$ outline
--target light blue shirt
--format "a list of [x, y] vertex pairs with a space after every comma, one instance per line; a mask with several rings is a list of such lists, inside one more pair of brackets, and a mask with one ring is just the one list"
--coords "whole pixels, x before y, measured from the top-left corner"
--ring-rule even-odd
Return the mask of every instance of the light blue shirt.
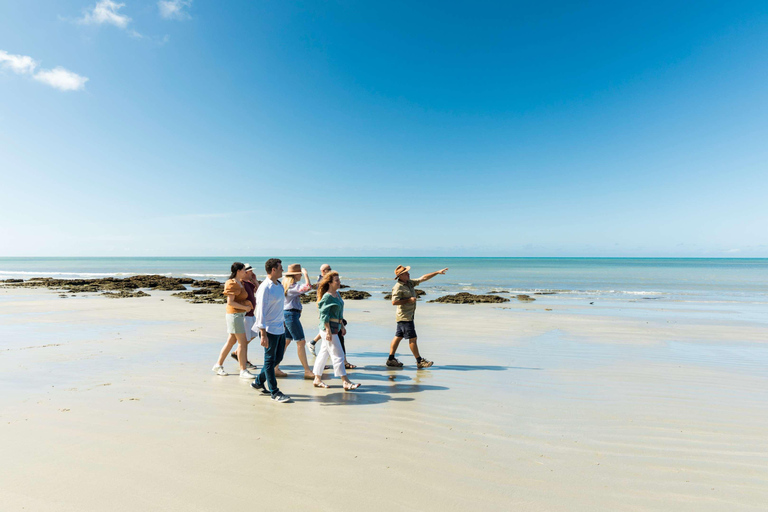
[[261, 329], [265, 329], [268, 333], [276, 335], [284, 334], [284, 316], [283, 309], [285, 297], [283, 287], [281, 283], [274, 284], [271, 279], [267, 278], [261, 284], [258, 288], [256, 294], [255, 321], [255, 327]]

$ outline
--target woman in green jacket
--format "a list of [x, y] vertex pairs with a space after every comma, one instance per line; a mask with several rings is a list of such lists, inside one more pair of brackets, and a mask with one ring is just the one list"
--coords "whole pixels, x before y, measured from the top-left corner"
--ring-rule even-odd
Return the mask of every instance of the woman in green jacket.
[[338, 334], [345, 335], [346, 331], [343, 324], [343, 311], [344, 303], [338, 292], [340, 285], [338, 272], [333, 271], [326, 274], [318, 284], [317, 293], [317, 302], [320, 321], [320, 328], [322, 336], [322, 345], [318, 353], [313, 370], [315, 387], [325, 388], [329, 386], [322, 381], [323, 370], [328, 357], [330, 356], [334, 367], [334, 374], [342, 379], [343, 388], [348, 391], [359, 388], [361, 384], [351, 382], [347, 376], [345, 366], [345, 354], [342, 348]]

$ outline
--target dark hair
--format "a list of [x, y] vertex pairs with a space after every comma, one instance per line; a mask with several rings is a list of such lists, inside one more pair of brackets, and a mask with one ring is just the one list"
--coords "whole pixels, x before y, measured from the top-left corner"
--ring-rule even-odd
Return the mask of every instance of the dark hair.
[[277, 268], [279, 264], [281, 264], [282, 263], [280, 259], [274, 258], [269, 258], [265, 263], [265, 269], [267, 274], [270, 274], [272, 270]]
[[230, 279], [234, 279], [235, 278], [238, 271], [243, 269], [245, 268], [245, 264], [240, 262], [234, 262], [231, 266], [231, 272]]

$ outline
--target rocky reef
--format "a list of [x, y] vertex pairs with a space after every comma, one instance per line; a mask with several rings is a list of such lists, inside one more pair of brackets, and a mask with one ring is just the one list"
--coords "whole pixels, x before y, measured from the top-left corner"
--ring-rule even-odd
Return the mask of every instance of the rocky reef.
[[184, 299], [193, 304], [200, 304], [204, 303], [211, 304], [222, 304], [226, 303], [226, 297], [223, 293], [224, 289], [224, 285], [214, 281], [217, 286], [208, 286], [189, 291], [173, 293], [172, 296], [178, 297]]
[[126, 278], [76, 279], [56, 279], [48, 277], [33, 278], [26, 281], [19, 279], [11, 279], [2, 281], [2, 285], [8, 287], [33, 288], [45, 288], [62, 291], [71, 294], [104, 292], [103, 295], [112, 298], [122, 298], [141, 297], [150, 295], [138, 289], [176, 291], [187, 290], [187, 286], [200, 287], [206, 291], [194, 290], [195, 296], [202, 295], [216, 295], [214, 291], [219, 290], [219, 297], [222, 297], [220, 292], [223, 291], [223, 284], [213, 280], [206, 280], [200, 281], [189, 278], [179, 278], [157, 275], [139, 275]]
[[150, 295], [140, 290], [134, 291], [130, 291], [122, 290], [118, 292], [103, 292], [102, 295], [108, 298], [127, 298], [146, 297], [150, 296]]
[[[417, 298], [426, 295], [426, 292], [420, 289], [416, 289], [415, 291], [416, 291]], [[382, 297], [386, 300], [391, 300], [392, 296], [392, 292], [381, 292], [386, 294]]]
[[488, 303], [500, 303], [509, 302], [510, 299], [493, 295], [477, 295], [465, 292], [443, 296], [427, 302], [434, 303], [463, 304]]
[[[370, 293], [364, 291], [352, 290], [345, 291], [341, 291], [339, 292], [342, 299], [347, 300], [362, 300], [371, 297]], [[300, 296], [301, 304], [306, 304], [312, 302], [317, 302], [317, 292], [314, 290]]]

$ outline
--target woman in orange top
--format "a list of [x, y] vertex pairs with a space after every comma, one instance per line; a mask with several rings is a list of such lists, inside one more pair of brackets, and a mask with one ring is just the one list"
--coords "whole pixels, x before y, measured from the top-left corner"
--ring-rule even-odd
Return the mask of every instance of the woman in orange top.
[[229, 335], [227, 341], [221, 351], [217, 364], [212, 369], [219, 375], [226, 376], [227, 374], [223, 367], [223, 362], [235, 343], [238, 343], [237, 355], [240, 368], [240, 377], [244, 379], [255, 379], [255, 375], [251, 374], [246, 368], [248, 339], [245, 329], [245, 314], [254, 308], [242, 283], [242, 279], [246, 276], [245, 264], [236, 261], [231, 267], [230, 279], [226, 281], [223, 293], [227, 299], [226, 315], [227, 331]]

